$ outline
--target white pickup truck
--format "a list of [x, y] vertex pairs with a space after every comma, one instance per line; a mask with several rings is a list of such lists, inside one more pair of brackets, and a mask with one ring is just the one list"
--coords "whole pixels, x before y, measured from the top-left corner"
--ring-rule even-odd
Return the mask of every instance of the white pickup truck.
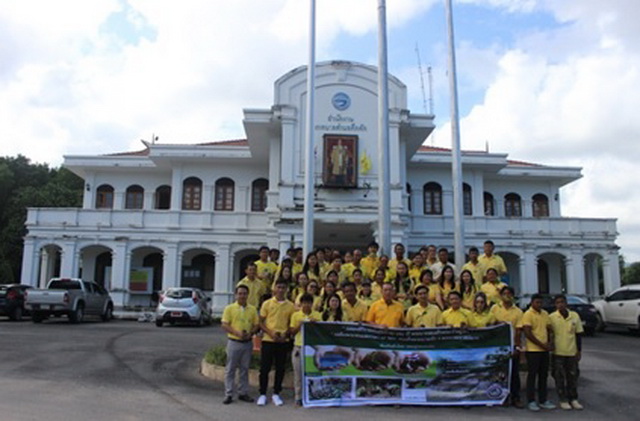
[[607, 326], [621, 326], [633, 329], [640, 329], [640, 285], [628, 285], [614, 291], [603, 299], [592, 303], [596, 309], [602, 321], [601, 329]]
[[33, 322], [38, 323], [52, 316], [58, 317], [67, 316], [70, 322], [75, 323], [81, 322], [86, 315], [100, 316], [105, 323], [113, 317], [113, 303], [107, 291], [101, 286], [96, 283], [74, 278], [54, 278], [49, 281], [46, 289], [30, 289], [26, 295], [25, 306], [31, 313]]

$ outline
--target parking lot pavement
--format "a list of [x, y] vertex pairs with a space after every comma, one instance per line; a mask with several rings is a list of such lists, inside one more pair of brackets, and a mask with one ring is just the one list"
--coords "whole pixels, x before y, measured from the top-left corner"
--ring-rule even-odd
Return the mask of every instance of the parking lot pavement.
[[[29, 321], [11, 322], [0, 318], [0, 419], [5, 420], [151, 420], [242, 420], [255, 418], [257, 409], [268, 418], [276, 416], [281, 420], [342, 420], [353, 417], [387, 421], [395, 418], [404, 420], [443, 419], [548, 419], [637, 420], [640, 409], [637, 393], [640, 388], [640, 361], [637, 357], [640, 344], [640, 335], [621, 330], [609, 332], [585, 339], [579, 392], [586, 411], [550, 411], [540, 414], [509, 408], [475, 407], [471, 408], [379, 407], [298, 409], [293, 407], [291, 390], [283, 393], [286, 404], [279, 408], [269, 405], [263, 408], [250, 404], [222, 405], [223, 386], [199, 375], [198, 368], [205, 350], [214, 344], [224, 344], [224, 335], [219, 326], [207, 327], [170, 327], [156, 328], [153, 324], [127, 321], [91, 322], [73, 326], [63, 321], [51, 321], [36, 325]], [[555, 390], [550, 377], [550, 396], [555, 399]]]

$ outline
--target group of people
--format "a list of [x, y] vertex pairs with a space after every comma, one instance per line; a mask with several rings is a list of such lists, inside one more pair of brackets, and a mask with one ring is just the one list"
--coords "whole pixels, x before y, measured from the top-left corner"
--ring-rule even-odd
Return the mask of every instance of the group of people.
[[[366, 323], [387, 328], [433, 328], [437, 327], [480, 328], [499, 323], [511, 323], [515, 334], [513, 357], [511, 363], [511, 387], [509, 403], [521, 409], [519, 367], [520, 353], [524, 351], [528, 366], [527, 389], [528, 408], [533, 411], [556, 408], [547, 398], [547, 375], [550, 363], [549, 353], [553, 351], [553, 366], [561, 407], [565, 409], [581, 409], [576, 390], [577, 366], [580, 356], [582, 326], [578, 314], [567, 310], [565, 297], [559, 296], [556, 300], [557, 311], [550, 315], [542, 308], [542, 297], [534, 295], [529, 309], [525, 313], [515, 305], [514, 290], [500, 280], [508, 271], [502, 258], [494, 253], [494, 243], [488, 239], [483, 246], [483, 255], [474, 246], [468, 251], [469, 260], [459, 269], [449, 259], [448, 249], [425, 246], [408, 259], [404, 245], [395, 244], [393, 258], [378, 254], [378, 245], [373, 241], [368, 247], [366, 256], [358, 249], [342, 254], [336, 250], [320, 249], [308, 254], [304, 260], [301, 249], [291, 248], [280, 262], [278, 250], [260, 247], [258, 260], [246, 266], [246, 275], [236, 286], [236, 301], [225, 308], [221, 323], [228, 335], [225, 404], [233, 402], [236, 371], [239, 371], [238, 400], [254, 402], [248, 394], [248, 368], [252, 350], [252, 337], [257, 334], [262, 334], [260, 381], [258, 405], [266, 405], [269, 372], [275, 365], [275, 373], [272, 400], [277, 407], [284, 404], [280, 395], [287, 357], [290, 351], [293, 366], [296, 404], [302, 405], [301, 323], [317, 321]], [[523, 335], [526, 339], [526, 347], [521, 347]]]

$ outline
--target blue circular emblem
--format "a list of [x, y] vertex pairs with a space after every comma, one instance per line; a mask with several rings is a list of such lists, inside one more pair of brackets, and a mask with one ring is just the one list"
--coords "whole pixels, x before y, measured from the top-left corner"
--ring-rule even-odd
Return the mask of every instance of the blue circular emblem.
[[351, 100], [350, 98], [346, 93], [342, 92], [337, 92], [332, 98], [332, 104], [337, 110], [342, 111], [348, 109], [351, 104]]

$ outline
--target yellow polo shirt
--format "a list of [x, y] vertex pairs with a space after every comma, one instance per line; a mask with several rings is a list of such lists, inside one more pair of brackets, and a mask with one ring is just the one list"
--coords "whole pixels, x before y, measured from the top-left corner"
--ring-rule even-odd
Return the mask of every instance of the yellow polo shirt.
[[469, 324], [469, 318], [470, 312], [463, 308], [456, 310], [449, 308], [442, 313], [443, 324], [457, 328], [461, 327], [462, 323], [468, 326]]
[[[291, 315], [290, 324], [289, 326], [292, 328], [298, 328], [303, 322], [312, 321], [322, 321], [322, 316], [318, 311], [313, 311], [309, 314], [306, 314], [301, 310], [295, 312]], [[294, 343], [295, 346], [302, 346], [302, 330], [299, 330], [295, 336]]]
[[245, 277], [238, 282], [237, 286], [242, 285], [249, 287], [248, 304], [258, 308], [260, 304], [260, 300], [266, 291], [264, 284], [260, 279], [256, 278], [252, 281], [247, 277]]
[[500, 291], [507, 284], [497, 281], [496, 283], [486, 282], [482, 285], [480, 290], [485, 293], [487, 297], [488, 303], [494, 304], [498, 304], [501, 302]]
[[377, 268], [379, 264], [379, 259], [377, 255], [368, 255], [361, 260], [361, 264], [363, 267], [363, 274], [366, 278], [375, 268]]
[[418, 303], [408, 309], [405, 318], [405, 324], [410, 327], [427, 327], [432, 328], [443, 324], [442, 312], [437, 305], [428, 305], [425, 307]]
[[[318, 295], [314, 295], [313, 297], [313, 301], [312, 308], [314, 311], [319, 309], [322, 305], [322, 297]], [[295, 304], [296, 308], [300, 308], [301, 305], [300, 301], [303, 294], [301, 293], [296, 297]]]
[[475, 311], [470, 312], [469, 317], [469, 326], [475, 328], [487, 327], [487, 326], [495, 324], [497, 321], [495, 315], [488, 309], [482, 313], [479, 313]]
[[[543, 344], [548, 342], [548, 332], [547, 328], [551, 325], [551, 321], [547, 312], [542, 309], [539, 313], [532, 308], [530, 308], [523, 314], [522, 322], [523, 326], [531, 326], [533, 335]], [[546, 352], [546, 350], [528, 340], [527, 339], [526, 348], [526, 352]]]
[[549, 317], [554, 335], [554, 349], [553, 354], [560, 356], [571, 357], [576, 355], [578, 351], [577, 346], [576, 335], [584, 332], [583, 326], [580, 317], [576, 312], [568, 310], [568, 315], [565, 319], [559, 311], [553, 312]]
[[412, 265], [409, 270], [409, 277], [413, 280], [415, 284], [419, 284], [421, 282], [420, 277], [422, 273], [423, 270], [427, 269], [427, 266], [417, 267], [416, 267]]
[[[256, 329], [259, 324], [259, 317], [255, 306], [248, 304], [244, 307], [235, 302], [226, 306], [223, 312], [222, 319], [222, 323], [227, 323], [234, 329], [238, 331], [245, 331], [249, 333]], [[227, 333], [228, 338], [236, 340], [241, 340], [241, 338], [231, 334]]]
[[[294, 304], [287, 300], [280, 302], [277, 301], [276, 296], [263, 302], [260, 312], [260, 316], [265, 319], [265, 324], [267, 328], [276, 332], [280, 332], [283, 336], [288, 331], [291, 316], [295, 311]], [[275, 342], [275, 339], [265, 332], [263, 339], [266, 342]]]
[[353, 322], [361, 322], [365, 321], [367, 315], [368, 309], [368, 305], [356, 298], [356, 303], [352, 306], [345, 298], [342, 302], [343, 317], [344, 321]]
[[478, 260], [483, 266], [486, 275], [486, 271], [491, 268], [495, 269], [498, 273], [499, 277], [508, 272], [505, 264], [502, 258], [494, 253], [491, 257], [487, 257], [486, 254], [479, 256]]
[[474, 264], [470, 261], [462, 266], [460, 273], [466, 270], [470, 271], [475, 282], [479, 289], [484, 281], [484, 277], [486, 270], [483, 264], [478, 261], [478, 263]]
[[460, 286], [461, 290], [462, 298], [462, 305], [463, 307], [468, 309], [473, 310], [474, 306], [475, 296], [477, 292], [477, 290], [475, 287], [471, 289], [472, 290], [468, 292], [464, 291], [462, 291], [462, 286]]
[[353, 282], [353, 273], [355, 269], [360, 269], [363, 273], [363, 277], [365, 274], [365, 269], [362, 265], [362, 260], [359, 265], [355, 265], [354, 263], [347, 263], [343, 265], [342, 264], [341, 270], [344, 274], [345, 279], [350, 281]]
[[523, 326], [522, 321], [524, 312], [514, 304], [508, 308], [504, 307], [502, 302], [498, 304], [493, 306], [492, 306], [490, 311], [495, 317], [498, 322], [503, 322], [508, 323], [512, 325], [514, 329], [521, 329]]
[[358, 299], [366, 305], [368, 309], [373, 303], [374, 302], [378, 300], [376, 299], [374, 299], [372, 295], [366, 297], [362, 295], [358, 295]]
[[404, 317], [404, 306], [399, 302], [394, 300], [389, 306], [382, 298], [373, 303], [369, 309], [366, 318], [367, 322], [373, 323], [390, 327], [401, 327]]
[[[396, 275], [394, 270], [392, 270], [389, 266], [385, 271], [385, 277], [383, 281], [383, 283], [391, 282], [395, 279]], [[369, 276], [373, 283], [373, 284], [377, 283], [373, 280], [375, 279], [375, 274], [379, 268], [376, 268], [370, 272]]]
[[382, 286], [377, 283], [378, 282], [373, 282], [371, 285], [372, 290], [371, 295], [371, 297], [373, 301], [374, 302], [382, 298]]
[[260, 278], [265, 286], [265, 288], [269, 288], [272, 282], [275, 278], [275, 275], [278, 270], [278, 265], [271, 261], [263, 262], [260, 260], [253, 262], [257, 265], [257, 270], [256, 274], [258, 278]]
[[[394, 271], [396, 271], [397, 264], [400, 262], [395, 258], [394, 258], [390, 260], [388, 266]], [[412, 261], [407, 258], [400, 260], [405, 263], [409, 269], [412, 265]]]

